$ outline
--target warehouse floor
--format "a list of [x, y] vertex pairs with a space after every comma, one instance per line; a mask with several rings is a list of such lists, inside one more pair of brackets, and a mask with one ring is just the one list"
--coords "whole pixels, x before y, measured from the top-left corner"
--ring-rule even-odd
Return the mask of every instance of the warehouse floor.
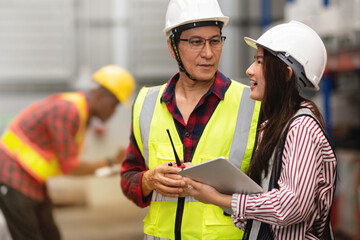
[[147, 209], [143, 209], [139, 208], [132, 203], [128, 202], [118, 206], [95, 208], [91, 208], [83, 206], [57, 207], [54, 211], [56, 220], [62, 234], [63, 240], [132, 240], [143, 239], [143, 224], [142, 220], [147, 213]]

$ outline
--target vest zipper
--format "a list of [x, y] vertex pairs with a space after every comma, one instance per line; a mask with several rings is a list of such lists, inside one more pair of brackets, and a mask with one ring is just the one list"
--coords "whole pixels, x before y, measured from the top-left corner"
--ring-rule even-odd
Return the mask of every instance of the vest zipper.
[[175, 225], [175, 240], [181, 240], [181, 227], [183, 214], [185, 199], [184, 197], [179, 197], [178, 200], [177, 210], [176, 214]]

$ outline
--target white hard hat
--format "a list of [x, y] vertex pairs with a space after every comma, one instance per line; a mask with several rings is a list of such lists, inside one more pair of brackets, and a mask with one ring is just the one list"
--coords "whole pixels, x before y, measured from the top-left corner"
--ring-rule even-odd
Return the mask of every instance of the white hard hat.
[[307, 25], [296, 21], [291, 21], [291, 22], [278, 25], [268, 30], [257, 40], [246, 37], [244, 39], [247, 44], [255, 48], [259, 45], [263, 47], [279, 57], [290, 66], [291, 62], [291, 58], [296, 60], [302, 67], [305, 73], [298, 72], [293, 68], [297, 76], [298, 80], [303, 81], [305, 78], [300, 75], [305, 74], [306, 78], [311, 84], [305, 84], [305, 86], [314, 88], [319, 91], [319, 83], [326, 67], [327, 59], [327, 53], [323, 42], [317, 33]]
[[[217, 0], [170, 0], [167, 11], [166, 16], [165, 27], [162, 32], [167, 36], [171, 35], [171, 30], [179, 26], [184, 25], [190, 23], [202, 22], [207, 21], [217, 21], [222, 22], [224, 27], [228, 23], [229, 17], [223, 15], [218, 3]], [[193, 26], [196, 27], [196, 25]]]

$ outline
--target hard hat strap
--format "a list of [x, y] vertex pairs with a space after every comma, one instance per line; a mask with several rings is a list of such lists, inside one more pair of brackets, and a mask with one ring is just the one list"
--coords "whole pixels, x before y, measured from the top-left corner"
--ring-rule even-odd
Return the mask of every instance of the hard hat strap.
[[183, 64], [181, 60], [179, 52], [175, 42], [174, 35], [173, 33], [169, 38], [170, 42], [174, 52], [177, 62], [178, 62], [179, 70], [185, 73], [191, 80], [195, 81], [196, 79], [194, 78], [188, 73], [183, 65]]

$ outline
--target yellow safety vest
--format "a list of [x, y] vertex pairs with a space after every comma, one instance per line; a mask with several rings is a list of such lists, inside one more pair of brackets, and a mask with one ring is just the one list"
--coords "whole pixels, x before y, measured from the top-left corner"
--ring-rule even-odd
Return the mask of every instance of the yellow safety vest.
[[[194, 165], [222, 156], [226, 157], [245, 172], [248, 169], [254, 148], [261, 104], [249, 98], [250, 88], [233, 80], [225, 95], [224, 100], [219, 103], [207, 124], [197, 145], [192, 161]], [[183, 158], [183, 147], [172, 116], [168, 111], [165, 103], [159, 101], [166, 85], [156, 87], [144, 88], [140, 91], [134, 105], [133, 116], [133, 129], [135, 138], [144, 158], [147, 168], [151, 169], [165, 162], [174, 160], [174, 155], [166, 129], [169, 129], [175, 145], [176, 150], [180, 158]], [[230, 216], [225, 216], [222, 209], [214, 205], [198, 202], [192, 197], [186, 197], [184, 207], [181, 224], [181, 239], [242, 239], [243, 232], [234, 226]], [[148, 215], [144, 218], [144, 231], [147, 239], [175, 239], [175, 223], [178, 199], [167, 197], [153, 191]]]
[[[8, 154], [18, 161], [21, 166], [38, 181], [41, 183], [45, 182], [48, 177], [50, 177], [62, 174], [57, 158], [52, 150], [45, 150], [40, 148], [34, 143], [29, 140], [18, 126], [19, 118], [16, 118], [2, 136], [1, 143]], [[82, 148], [88, 117], [87, 102], [85, 96], [81, 93], [73, 92], [75, 93], [68, 93], [58, 94], [57, 99], [60, 99], [74, 103], [78, 110], [80, 119], [80, 123], [79, 128], [75, 137], [75, 140], [78, 145], [78, 152], [80, 152]], [[25, 110], [23, 114], [27, 114], [43, 102], [39, 102]]]

